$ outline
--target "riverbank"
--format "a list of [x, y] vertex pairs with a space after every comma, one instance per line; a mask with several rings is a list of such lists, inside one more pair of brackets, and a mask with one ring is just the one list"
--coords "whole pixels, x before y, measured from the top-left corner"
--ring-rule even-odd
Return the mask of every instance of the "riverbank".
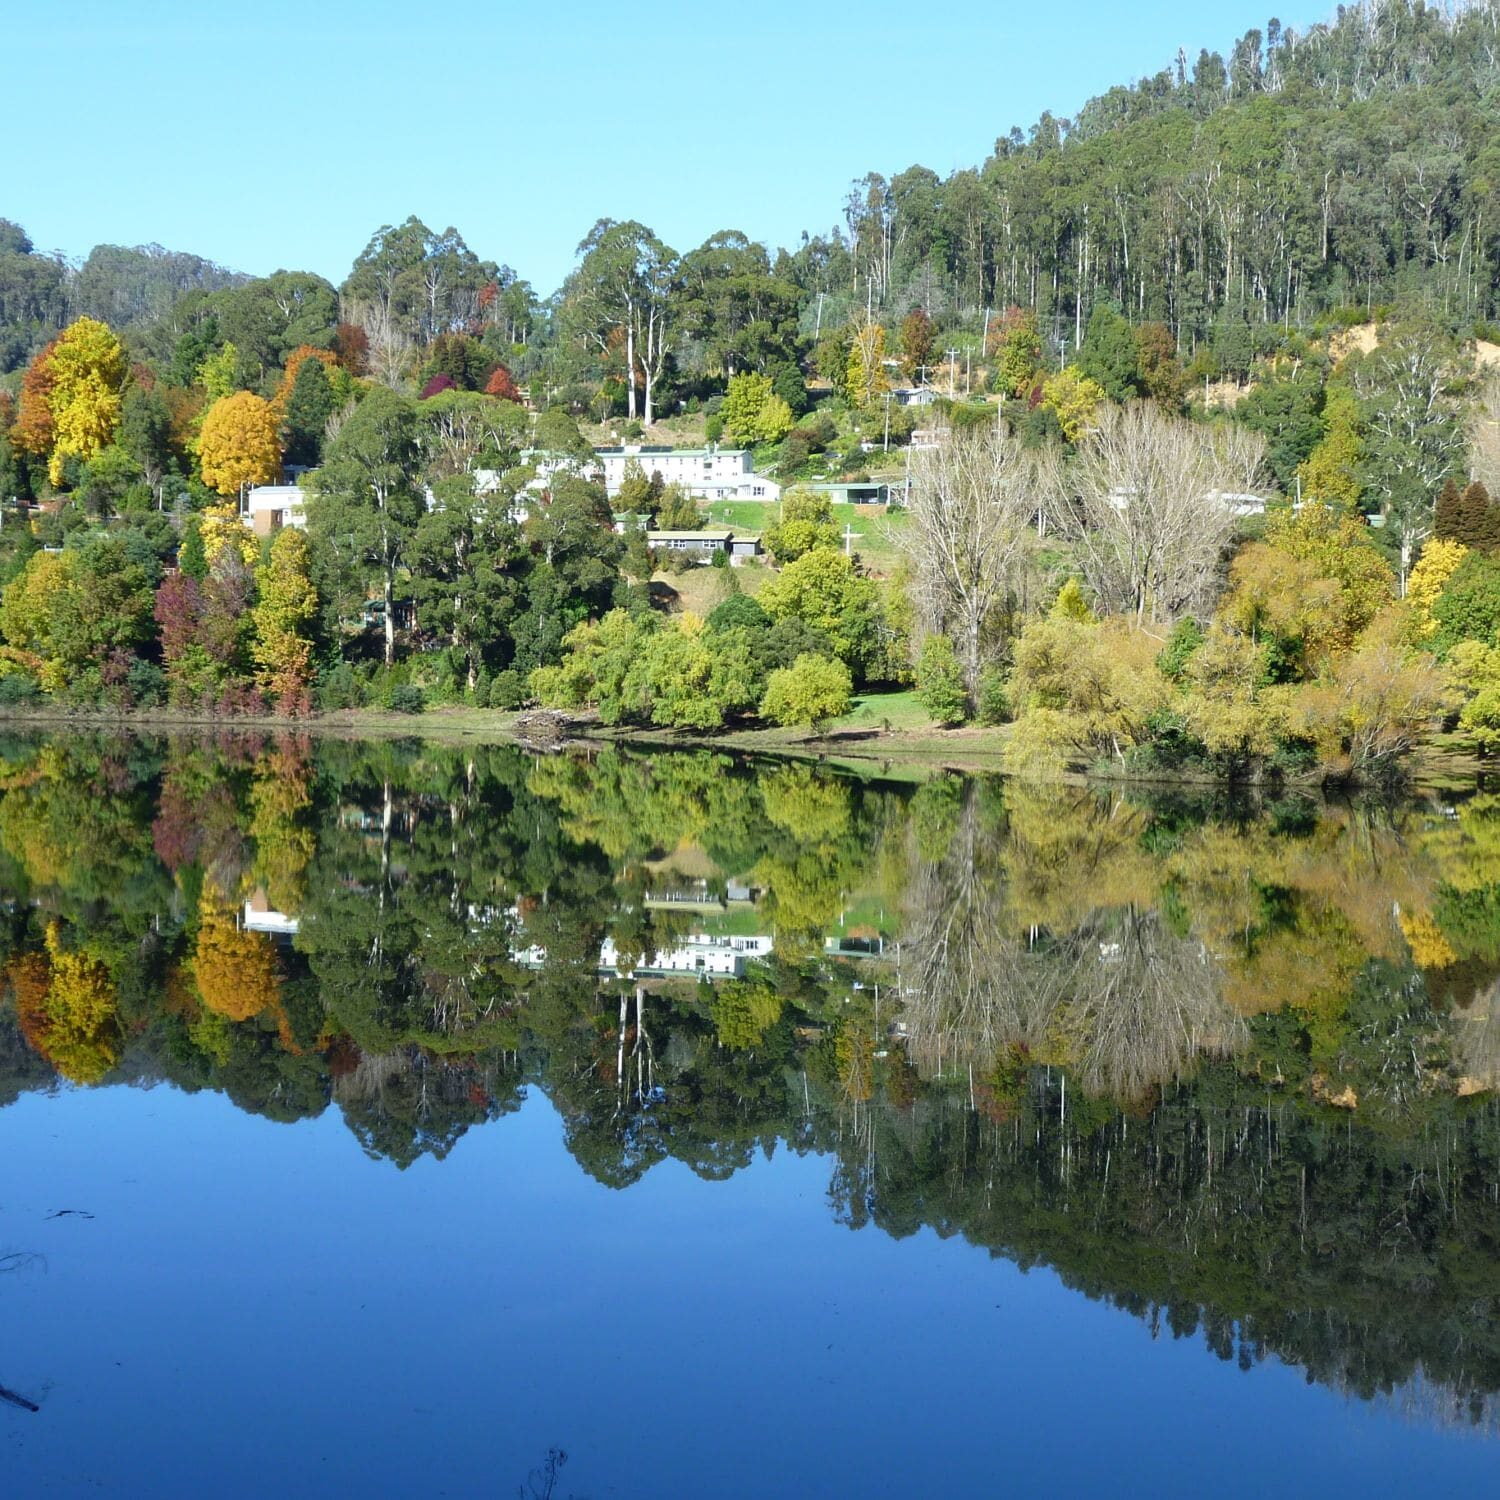
[[[342, 739], [424, 739], [441, 743], [518, 744], [537, 751], [617, 745], [643, 750], [709, 750], [828, 762], [922, 781], [941, 771], [1001, 774], [1010, 725], [944, 728], [931, 722], [910, 693], [859, 697], [849, 713], [817, 729], [767, 726], [724, 730], [714, 733], [604, 725], [592, 714], [489, 710], [458, 705], [436, 706], [414, 714], [369, 707], [295, 717], [273, 715], [223, 716], [172, 709], [114, 711], [33, 705], [0, 708], [0, 728], [180, 734], [299, 734]], [[1405, 767], [1408, 783], [1432, 791], [1468, 789], [1487, 768], [1462, 736], [1446, 733], [1417, 751]], [[1055, 778], [1060, 781], [1203, 788], [1226, 784], [1200, 774], [1157, 773], [1095, 776], [1074, 772]]]

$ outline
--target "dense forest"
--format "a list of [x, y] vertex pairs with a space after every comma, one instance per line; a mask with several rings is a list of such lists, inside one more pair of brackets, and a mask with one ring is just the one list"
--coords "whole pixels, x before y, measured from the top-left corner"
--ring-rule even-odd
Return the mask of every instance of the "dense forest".
[[[1014, 723], [1011, 763], [1226, 777], [1383, 775], [1446, 726], [1483, 753], [1500, 743], [1500, 412], [1495, 111], [1500, 8], [1367, 2], [1300, 32], [1277, 23], [1056, 118], [1002, 136], [984, 166], [942, 178], [921, 167], [855, 184], [840, 227], [775, 252], [732, 230], [680, 252], [638, 221], [598, 220], [563, 285], [545, 299], [513, 269], [414, 219], [377, 229], [340, 286], [293, 269], [253, 279], [160, 247], [98, 247], [78, 266], [38, 252], [19, 225], [0, 224], [0, 495], [22, 524], [0, 525], [0, 701], [212, 714], [543, 703], [626, 725], [698, 730], [837, 722], [858, 694], [917, 692], [925, 726]], [[785, 491], [779, 504], [708, 505], [637, 459], [606, 495], [594, 448], [641, 441], [737, 446]], [[690, 585], [690, 559], [654, 550], [647, 533], [699, 530], [712, 520], [756, 535], [765, 561]], [[286, 479], [301, 487], [307, 524], [261, 536], [241, 523], [248, 492]], [[878, 517], [829, 494], [874, 476], [904, 505]]]
[[[1500, 893], [1495, 799], [1344, 806], [1305, 797], [1117, 800], [946, 776], [920, 788], [717, 755], [532, 757], [514, 749], [225, 736], [222, 740], [107, 738], [5, 742], [0, 796], [0, 1102], [66, 1081], [213, 1090], [276, 1122], [335, 1112], [370, 1154], [402, 1164], [446, 1154], [541, 1089], [561, 1114], [569, 1154], [599, 1182], [624, 1190], [668, 1159], [718, 1181], [779, 1146], [829, 1159], [831, 1209], [850, 1225], [906, 1236], [927, 1225], [1022, 1262], [1054, 1266], [1070, 1283], [1247, 1366], [1273, 1355], [1364, 1398], [1424, 1379], [1443, 1419], [1492, 1425], [1500, 1368], [1493, 1313], [1500, 1064]], [[630, 962], [713, 924], [771, 935], [775, 949], [737, 979], [629, 978], [598, 968], [603, 941]], [[252, 911], [276, 917], [281, 935], [249, 924]]]

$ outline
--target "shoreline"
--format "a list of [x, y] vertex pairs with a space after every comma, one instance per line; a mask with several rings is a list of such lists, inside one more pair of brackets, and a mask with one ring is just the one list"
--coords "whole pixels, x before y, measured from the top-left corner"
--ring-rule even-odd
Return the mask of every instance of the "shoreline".
[[[1334, 794], [1372, 790], [1371, 786], [1338, 787], [1316, 777], [1236, 782], [1205, 775], [1140, 775], [1071, 771], [1044, 778], [1019, 777], [1003, 767], [1006, 728], [902, 729], [862, 728], [822, 733], [783, 728], [749, 728], [713, 733], [603, 725], [595, 718], [562, 714], [556, 738], [525, 734], [522, 722], [544, 711], [437, 707], [415, 714], [364, 708], [293, 717], [275, 714], [232, 716], [168, 709], [109, 711], [96, 709], [7, 706], [0, 709], [0, 728], [175, 734], [302, 734], [331, 739], [425, 739], [443, 743], [511, 744], [539, 753], [610, 745], [647, 750], [697, 750], [833, 763], [886, 772], [903, 767], [923, 773], [1000, 774], [1014, 779], [1111, 786], [1225, 790], [1302, 789]], [[1404, 780], [1410, 788], [1432, 791], [1471, 784], [1488, 768], [1485, 762], [1446, 736], [1417, 750], [1406, 766]]]

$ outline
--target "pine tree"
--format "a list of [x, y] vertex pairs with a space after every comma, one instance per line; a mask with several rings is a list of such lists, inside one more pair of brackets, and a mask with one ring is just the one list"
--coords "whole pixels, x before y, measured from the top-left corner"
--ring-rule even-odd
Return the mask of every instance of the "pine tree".
[[208, 562], [203, 538], [200, 518], [195, 515], [188, 517], [185, 524], [179, 551], [178, 565], [182, 573], [200, 582], [208, 575]]
[[1458, 541], [1469, 545], [1469, 539], [1460, 533], [1463, 514], [1461, 503], [1461, 493], [1455, 481], [1450, 477], [1443, 485], [1436, 501], [1434, 513], [1434, 534], [1438, 539]]
[[1475, 481], [1465, 488], [1460, 502], [1465, 515], [1474, 517], [1474, 535], [1468, 544], [1482, 551], [1491, 552], [1500, 547], [1500, 506], [1493, 502], [1486, 488], [1482, 483]]
[[1490, 544], [1488, 537], [1489, 516], [1489, 500], [1483, 486], [1471, 484], [1462, 493], [1457, 504], [1454, 539], [1476, 549], [1486, 549]]

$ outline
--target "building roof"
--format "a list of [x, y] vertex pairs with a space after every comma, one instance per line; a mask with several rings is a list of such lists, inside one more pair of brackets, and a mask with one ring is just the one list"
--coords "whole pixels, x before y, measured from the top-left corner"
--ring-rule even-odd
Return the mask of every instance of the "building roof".
[[613, 446], [597, 447], [594, 451], [600, 457], [619, 457], [644, 459], [649, 457], [670, 456], [690, 458], [731, 457], [740, 455], [750, 451], [743, 448], [715, 447], [678, 448], [667, 445], [638, 446]]
[[648, 540], [706, 540], [729, 541], [735, 534], [729, 529], [708, 528], [697, 530], [648, 530], [646, 534]]

